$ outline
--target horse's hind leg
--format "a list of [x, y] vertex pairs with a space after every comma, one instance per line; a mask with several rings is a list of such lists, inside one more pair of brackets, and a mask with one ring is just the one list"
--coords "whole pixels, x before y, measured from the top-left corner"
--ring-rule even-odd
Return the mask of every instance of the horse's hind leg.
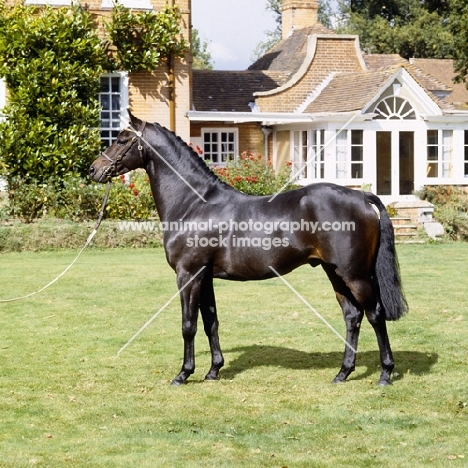
[[361, 324], [364, 313], [361, 309], [357, 307], [345, 296], [336, 291], [336, 296], [342, 310], [346, 326], [346, 344], [341, 369], [332, 382], [337, 383], [345, 381], [350, 374], [355, 370], [356, 354], [357, 350]]
[[217, 316], [217, 312], [212, 277], [207, 275], [203, 280], [200, 298], [200, 309], [204, 325], [204, 329], [209, 341], [212, 361], [210, 370], [205, 377], [206, 380], [214, 380], [218, 379], [219, 370], [224, 364], [224, 360], [219, 343], [218, 328], [219, 324]]
[[337, 383], [345, 381], [350, 374], [355, 370], [356, 354], [360, 331], [361, 323], [363, 318], [364, 312], [352, 295], [351, 292], [340, 276], [336, 274], [334, 266], [324, 264], [323, 267], [329, 278], [335, 291], [336, 297], [341, 307], [346, 326], [346, 344], [341, 369], [332, 382]]
[[381, 373], [378, 385], [384, 386], [392, 384], [391, 380], [391, 376], [394, 366], [394, 361], [389, 341], [384, 313], [379, 303], [376, 306], [373, 310], [366, 310], [366, 315], [375, 332], [379, 348], [381, 365]]

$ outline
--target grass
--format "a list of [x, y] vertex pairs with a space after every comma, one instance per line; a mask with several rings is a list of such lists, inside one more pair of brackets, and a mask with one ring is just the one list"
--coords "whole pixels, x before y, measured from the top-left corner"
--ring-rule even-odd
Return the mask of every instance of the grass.
[[[201, 329], [197, 337], [197, 370], [186, 386], [175, 388], [168, 384], [180, 368], [182, 356], [179, 303], [176, 299], [118, 358], [116, 353], [146, 321], [176, 292], [174, 273], [166, 266], [163, 249], [87, 250], [66, 276], [42, 293], [24, 301], [0, 304], [0, 467], [130, 467], [247, 467], [383, 467], [468, 466], [468, 392], [466, 384], [466, 353], [468, 346], [467, 270], [468, 244], [454, 244], [398, 246], [402, 275], [411, 310], [407, 317], [388, 326], [396, 363], [394, 386], [378, 388], [379, 362], [375, 337], [368, 323], [363, 325], [356, 371], [345, 384], [330, 384], [340, 366], [344, 345], [279, 279], [250, 283], [216, 282], [216, 287], [221, 326], [220, 335], [226, 362], [219, 382], [203, 382], [210, 360], [208, 345]], [[71, 251], [0, 254], [0, 300], [38, 290], [65, 268], [77, 254]], [[304, 267], [287, 276], [288, 281], [343, 335], [342, 315], [323, 271]]]

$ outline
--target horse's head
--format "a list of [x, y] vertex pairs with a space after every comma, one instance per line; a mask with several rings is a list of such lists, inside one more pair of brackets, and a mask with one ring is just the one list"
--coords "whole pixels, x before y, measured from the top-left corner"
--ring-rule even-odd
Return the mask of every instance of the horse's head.
[[109, 181], [112, 177], [126, 173], [134, 169], [141, 168], [144, 163], [143, 133], [146, 123], [138, 119], [130, 113], [130, 126], [118, 134], [116, 139], [90, 166], [89, 173], [92, 180], [103, 183]]

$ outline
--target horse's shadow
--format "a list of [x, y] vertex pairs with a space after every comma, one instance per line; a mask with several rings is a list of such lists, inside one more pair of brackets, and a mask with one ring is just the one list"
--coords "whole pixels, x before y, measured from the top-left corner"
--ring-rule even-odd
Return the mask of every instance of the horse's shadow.
[[[249, 369], [264, 366], [273, 366], [296, 370], [321, 369], [340, 369], [343, 357], [343, 352], [306, 352], [294, 349], [275, 346], [252, 345], [225, 350], [226, 354], [232, 353], [241, 354], [229, 362], [221, 372], [221, 379], [232, 379], [237, 375]], [[427, 353], [416, 351], [397, 351], [393, 353], [396, 365], [393, 380], [400, 380], [408, 373], [419, 375], [430, 373], [432, 368], [437, 362], [439, 357], [437, 353]], [[379, 371], [379, 351], [366, 351], [358, 353], [356, 363], [358, 371], [350, 376], [349, 380], [364, 380]], [[359, 368], [363, 366], [367, 369], [363, 373]]]

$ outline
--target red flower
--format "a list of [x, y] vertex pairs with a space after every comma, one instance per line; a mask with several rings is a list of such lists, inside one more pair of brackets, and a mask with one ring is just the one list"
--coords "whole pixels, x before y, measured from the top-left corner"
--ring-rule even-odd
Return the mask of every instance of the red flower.
[[133, 194], [134, 196], [138, 196], [139, 195], [139, 191], [135, 189], [134, 191], [133, 189]]
[[130, 183], [128, 186], [129, 189], [131, 190], [135, 188], [135, 184], [134, 183]]

